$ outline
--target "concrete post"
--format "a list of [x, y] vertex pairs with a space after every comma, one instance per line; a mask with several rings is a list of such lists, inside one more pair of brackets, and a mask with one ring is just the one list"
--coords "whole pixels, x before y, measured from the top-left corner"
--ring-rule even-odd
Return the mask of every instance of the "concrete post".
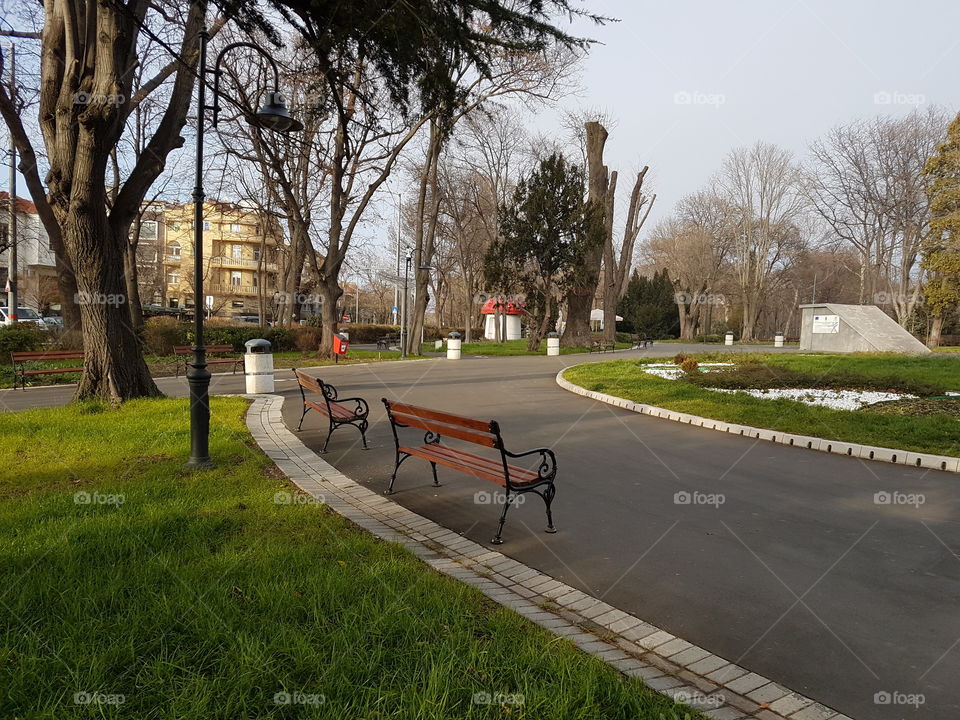
[[725, 333], [725, 346], [732, 346], [734, 343], [734, 334], [731, 330]]
[[263, 339], [252, 339], [245, 343], [246, 351], [244, 359], [246, 394], [261, 394], [274, 392], [274, 365], [270, 342]]
[[780, 348], [784, 347], [784, 333], [780, 332], [775, 333], [775, 347]]

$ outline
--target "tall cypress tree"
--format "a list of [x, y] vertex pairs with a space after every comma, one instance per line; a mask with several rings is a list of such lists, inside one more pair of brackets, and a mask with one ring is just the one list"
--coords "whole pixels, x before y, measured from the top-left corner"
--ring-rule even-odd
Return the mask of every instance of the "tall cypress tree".
[[925, 298], [933, 321], [927, 345], [934, 347], [938, 346], [945, 319], [960, 306], [960, 115], [949, 125], [947, 141], [939, 146], [935, 155], [930, 158], [923, 171], [930, 181], [927, 190], [931, 215], [929, 231], [922, 248], [923, 255], [922, 266], [930, 273], [925, 288]]

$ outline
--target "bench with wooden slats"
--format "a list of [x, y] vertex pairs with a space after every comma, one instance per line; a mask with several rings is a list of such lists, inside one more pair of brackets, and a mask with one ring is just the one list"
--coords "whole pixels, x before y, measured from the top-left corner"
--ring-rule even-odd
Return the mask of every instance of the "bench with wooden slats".
[[[205, 360], [207, 365], [232, 365], [232, 374], [235, 374], [237, 369], [244, 362], [241, 357], [234, 356], [226, 357], [228, 355], [235, 352], [233, 346], [228, 344], [221, 345], [209, 345], [204, 348], [206, 356]], [[181, 366], [185, 372], [189, 370], [194, 352], [193, 346], [174, 346], [174, 357], [184, 356], [185, 358], [182, 363], [178, 360], [176, 364], [176, 374], [178, 378]]]
[[84, 360], [84, 351], [64, 351], [49, 350], [36, 352], [11, 352], [11, 359], [14, 369], [14, 377], [13, 388], [16, 389], [19, 380], [22, 389], [26, 389], [26, 378], [32, 376], [72, 373], [83, 373], [83, 367], [27, 368], [27, 363], [36, 362], [46, 362], [66, 360]]
[[[386, 494], [392, 493], [399, 467], [409, 457], [420, 457], [430, 463], [433, 474], [434, 486], [438, 486], [437, 464], [501, 485], [505, 490], [505, 497], [494, 544], [502, 544], [502, 532], [507, 512], [512, 502], [523, 493], [534, 492], [545, 501], [548, 533], [556, 532], [553, 522], [551, 505], [555, 494], [556, 459], [553, 452], [545, 447], [521, 453], [513, 453], [505, 449], [497, 421], [483, 421], [454, 414], [391, 401], [383, 398], [394, 436], [396, 449], [395, 466]], [[442, 443], [444, 437], [491, 449], [496, 452], [496, 456], [483, 456]], [[397, 428], [415, 428], [426, 431], [422, 444], [402, 444]], [[509, 459], [539, 455], [539, 463], [535, 469], [510, 464]]]
[[358, 397], [339, 399], [337, 391], [335, 387], [294, 368], [293, 371], [298, 382], [303, 404], [303, 409], [297, 431], [301, 430], [304, 418], [310, 410], [314, 410], [328, 418], [328, 433], [321, 452], [325, 452], [333, 431], [344, 424], [356, 427], [361, 433], [363, 448], [367, 449], [365, 434], [368, 427], [369, 406], [364, 399]]

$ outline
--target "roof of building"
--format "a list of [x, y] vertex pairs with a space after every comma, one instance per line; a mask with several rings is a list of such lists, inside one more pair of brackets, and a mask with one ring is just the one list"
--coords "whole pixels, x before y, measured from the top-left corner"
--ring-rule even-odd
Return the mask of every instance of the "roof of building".
[[[22, 212], [32, 214], [37, 214], [37, 209], [34, 203], [31, 201], [18, 195], [16, 198], [17, 208], [18, 212]], [[0, 202], [2, 202], [4, 208], [6, 208], [6, 204], [9, 200], [9, 193], [5, 191], [0, 191]]]
[[481, 307], [481, 314], [495, 314], [498, 310], [503, 313], [509, 315], [521, 315], [525, 314], [525, 305], [521, 302], [507, 301], [505, 304], [500, 298], [491, 298]]

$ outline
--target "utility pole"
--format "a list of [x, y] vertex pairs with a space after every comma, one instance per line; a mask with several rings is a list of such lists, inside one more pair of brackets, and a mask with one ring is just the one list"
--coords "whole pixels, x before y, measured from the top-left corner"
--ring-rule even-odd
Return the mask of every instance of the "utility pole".
[[[11, 291], [7, 294], [8, 316], [7, 324], [13, 324], [18, 321], [17, 310], [19, 306], [18, 291], [18, 277], [16, 192], [17, 185], [16, 178], [16, 149], [11, 131], [10, 146], [9, 189], [9, 213], [8, 224], [9, 242], [8, 285]], [[16, 91], [15, 74], [15, 45], [11, 40], [10, 47], [10, 79], [9, 92], [12, 100], [15, 96]]]
[[402, 193], [398, 197], [398, 216], [397, 231], [396, 254], [396, 275], [393, 309], [393, 318], [394, 324], [397, 324], [398, 317], [399, 295], [399, 285], [401, 246], [402, 214]]

